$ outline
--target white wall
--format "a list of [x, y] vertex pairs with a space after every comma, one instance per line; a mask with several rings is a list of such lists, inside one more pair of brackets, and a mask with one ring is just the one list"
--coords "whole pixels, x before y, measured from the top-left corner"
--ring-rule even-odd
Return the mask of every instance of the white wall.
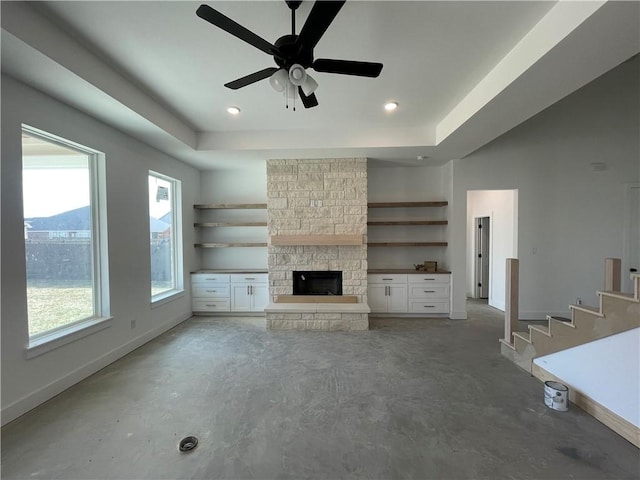
[[[446, 182], [443, 176], [443, 167], [436, 166], [387, 168], [369, 166], [368, 171], [368, 202], [436, 201], [447, 200]], [[414, 264], [422, 263], [426, 260], [436, 260], [440, 269], [447, 269], [446, 247], [368, 247], [369, 269], [386, 268], [412, 269]], [[447, 226], [368, 226], [368, 242], [401, 241], [447, 241]], [[368, 209], [368, 219], [431, 219], [435, 220], [448, 219], [450, 207], [438, 207], [434, 208], [402, 208]]]
[[[466, 196], [468, 190], [489, 189], [518, 189], [518, 253], [520, 261], [520, 319], [541, 319], [547, 314], [566, 314], [570, 303], [581, 297], [586, 304], [597, 304], [596, 290], [603, 288], [603, 263], [605, 257], [623, 257], [623, 209], [626, 184], [640, 178], [639, 116], [639, 63], [637, 58], [620, 66], [465, 158], [453, 161], [453, 208], [450, 243], [453, 278], [465, 277], [467, 270], [466, 241]], [[453, 289], [454, 312], [463, 309], [466, 295], [466, 283], [455, 282]], [[590, 167], [592, 162], [605, 162], [606, 171], [595, 171]]]
[[[1, 326], [2, 338], [2, 421], [7, 422], [103, 367], [191, 315], [188, 274], [196, 265], [196, 257], [193, 251], [193, 204], [199, 196], [199, 175], [198, 171], [113, 129], [82, 113], [8, 77], [2, 76], [2, 235], [1, 239], [2, 255], [1, 275], [2, 279]], [[110, 304], [113, 321], [111, 327], [31, 359], [24, 359], [25, 347], [28, 343], [21, 177], [21, 127], [23, 123], [103, 152], [106, 159], [106, 169]], [[182, 180], [185, 294], [165, 304], [152, 308], [150, 302], [150, 263], [148, 221], [148, 173], [149, 169]], [[131, 330], [131, 319], [136, 319], [137, 327]]]
[[[250, 168], [211, 171], [201, 172], [201, 197], [197, 203], [267, 203], [266, 161], [257, 162]], [[221, 268], [242, 269], [267, 268], [267, 247], [233, 247], [229, 248], [201, 249], [199, 253], [202, 268]], [[219, 227], [210, 229], [200, 229], [196, 234], [200, 240], [211, 242], [267, 242], [267, 227]], [[266, 221], [266, 210], [220, 210], [197, 212], [201, 219], [227, 221]]]
[[501, 310], [505, 310], [505, 267], [507, 258], [517, 258], [517, 190], [473, 190], [467, 192], [467, 297], [473, 297], [475, 283], [475, 240], [476, 232], [475, 217], [490, 217], [489, 273], [489, 293], [488, 304]]

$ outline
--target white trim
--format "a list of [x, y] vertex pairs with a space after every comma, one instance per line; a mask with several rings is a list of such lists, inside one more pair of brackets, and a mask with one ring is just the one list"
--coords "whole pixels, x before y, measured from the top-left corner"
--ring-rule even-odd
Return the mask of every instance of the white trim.
[[153, 309], [162, 306], [184, 296], [186, 292], [183, 290], [171, 290], [157, 295], [152, 297], [151, 308]]
[[189, 319], [192, 315], [188, 313], [168, 322], [145, 334], [132, 340], [80, 367], [66, 375], [23, 397], [13, 402], [2, 409], [1, 414], [2, 425], [5, 425], [32, 409], [43, 403], [122, 357], [168, 330]]
[[171, 264], [173, 288], [170, 290], [151, 297], [151, 301], [152, 307], [166, 303], [167, 299], [184, 291], [184, 269], [183, 265], [184, 261], [183, 235], [182, 224], [182, 181], [172, 177], [149, 169], [148, 176], [163, 180], [167, 182], [171, 185], [170, 199], [171, 203], [171, 241], [173, 248]]
[[102, 330], [109, 328], [112, 324], [112, 317], [99, 317], [72, 324], [64, 328], [54, 330], [39, 336], [30, 338], [29, 343], [26, 348], [24, 355], [26, 359], [31, 359], [85, 337]]

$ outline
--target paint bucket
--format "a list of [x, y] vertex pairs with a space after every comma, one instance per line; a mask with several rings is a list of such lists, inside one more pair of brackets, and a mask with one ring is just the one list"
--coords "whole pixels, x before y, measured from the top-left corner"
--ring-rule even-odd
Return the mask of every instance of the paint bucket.
[[544, 401], [546, 406], [557, 411], [568, 411], [568, 395], [569, 391], [568, 387], [561, 383], [553, 381], [546, 381], [544, 384]]

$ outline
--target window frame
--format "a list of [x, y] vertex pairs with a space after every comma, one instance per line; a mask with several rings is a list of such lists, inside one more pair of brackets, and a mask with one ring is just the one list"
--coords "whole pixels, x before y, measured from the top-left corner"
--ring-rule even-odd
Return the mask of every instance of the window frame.
[[[171, 221], [171, 241], [173, 246], [171, 264], [173, 287], [154, 296], [150, 290], [150, 299], [152, 307], [159, 306], [180, 296], [184, 295], [184, 260], [182, 226], [182, 182], [178, 179], [151, 169], [148, 172], [147, 181], [152, 177], [162, 180], [170, 184]], [[150, 266], [149, 270], [150, 278], [150, 282], [149, 287], [152, 288], [151, 253], [150, 249], [149, 254]], [[149, 240], [152, 235], [151, 228], [149, 228]], [[151, 219], [151, 213], [149, 209], [148, 216]]]
[[[62, 147], [76, 151], [87, 156], [87, 163], [89, 174], [91, 237], [91, 256], [92, 276], [91, 280], [93, 315], [76, 320], [30, 336], [27, 326], [28, 341], [25, 354], [26, 358], [32, 358], [111, 326], [108, 267], [108, 261], [106, 195], [106, 179], [105, 156], [102, 152], [28, 125], [21, 124], [21, 134], [25, 134]], [[22, 171], [24, 171], [24, 154], [21, 141], [21, 153]], [[25, 282], [26, 280], [26, 262], [25, 264]], [[25, 299], [26, 297], [26, 282], [25, 284]], [[29, 322], [28, 312], [26, 321]]]

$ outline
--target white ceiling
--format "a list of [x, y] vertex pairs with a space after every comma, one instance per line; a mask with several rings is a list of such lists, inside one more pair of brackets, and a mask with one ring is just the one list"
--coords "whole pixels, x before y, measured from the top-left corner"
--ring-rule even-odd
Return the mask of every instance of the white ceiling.
[[[263, 158], [337, 156], [368, 156], [383, 164], [424, 164], [415, 157], [426, 154], [432, 164], [463, 157], [638, 52], [638, 3], [510, 1], [487, 2], [473, 1], [408, 2], [347, 1], [315, 49], [315, 57], [382, 62], [385, 68], [377, 79], [310, 72], [320, 85], [316, 93], [320, 106], [310, 109], [286, 110], [284, 98], [272, 90], [266, 80], [233, 92], [222, 84], [274, 64], [271, 57], [195, 16], [199, 2], [126, 2], [62, 1], [30, 3], [2, 2], [2, 70], [202, 169], [230, 168]], [[290, 12], [283, 1], [235, 2], [208, 2], [208, 4], [273, 43], [279, 36], [290, 33]], [[296, 15], [299, 31], [312, 3], [305, 0]], [[398, 101], [401, 107], [390, 115], [381, 106], [388, 100]], [[232, 104], [243, 109], [236, 118], [225, 111]]]

